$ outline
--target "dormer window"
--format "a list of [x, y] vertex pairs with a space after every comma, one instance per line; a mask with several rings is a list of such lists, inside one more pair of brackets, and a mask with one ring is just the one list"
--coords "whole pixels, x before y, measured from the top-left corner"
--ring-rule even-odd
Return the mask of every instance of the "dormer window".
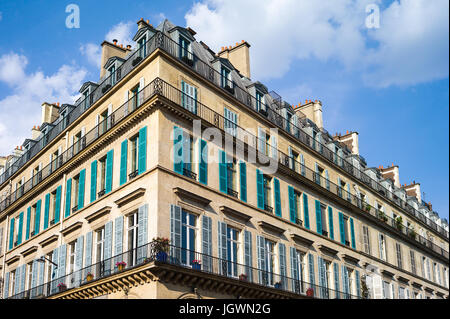
[[181, 60], [192, 66], [193, 64], [193, 56], [191, 52], [191, 48], [190, 43], [188, 40], [181, 36], [180, 35], [179, 44], [179, 55]]
[[266, 109], [264, 99], [264, 94], [259, 91], [256, 91], [256, 107], [257, 111], [266, 111]]
[[137, 42], [138, 44], [138, 51], [139, 57], [144, 58], [146, 55], [146, 37], [145, 35]]
[[108, 69], [110, 77], [110, 83], [112, 87], [116, 82], [116, 72], [115, 74], [116, 69], [114, 64]]
[[82, 93], [84, 101], [83, 100], [83, 105], [86, 110], [89, 106], [89, 88]]
[[227, 68], [223, 66], [221, 68], [221, 86], [228, 91], [233, 94], [234, 94], [234, 88], [233, 83], [231, 77], [231, 71]]

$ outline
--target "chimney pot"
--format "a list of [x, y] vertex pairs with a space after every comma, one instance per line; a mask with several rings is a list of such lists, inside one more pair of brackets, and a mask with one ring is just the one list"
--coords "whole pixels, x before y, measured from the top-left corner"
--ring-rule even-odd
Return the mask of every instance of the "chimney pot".
[[114, 46], [115, 45], [117, 45], [118, 40], [117, 39], [113, 39]]
[[147, 18], [146, 23], [149, 24], [149, 20]]
[[120, 47], [123, 48], [123, 44], [120, 44]]

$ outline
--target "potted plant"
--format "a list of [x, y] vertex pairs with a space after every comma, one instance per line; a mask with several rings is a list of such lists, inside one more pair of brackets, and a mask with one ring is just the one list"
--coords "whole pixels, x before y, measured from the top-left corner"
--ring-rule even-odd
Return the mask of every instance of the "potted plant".
[[281, 287], [281, 282], [276, 282], [274, 286], [276, 289], [280, 289]]
[[314, 295], [314, 289], [312, 288], [308, 288], [306, 292], [306, 295], [309, 297], [313, 297]]
[[239, 280], [243, 281], [247, 281], [247, 275], [245, 274], [240, 274], [239, 276]]
[[403, 227], [403, 221], [401, 216], [398, 216], [395, 220], [395, 225], [398, 230], [402, 231]]
[[385, 222], [387, 221], [387, 217], [383, 211], [379, 210], [378, 211], [378, 215], [381, 220]]
[[117, 262], [116, 264], [116, 268], [117, 267], [119, 271], [121, 271], [125, 268], [126, 264], [126, 262], [122, 261], [121, 262]]
[[65, 291], [67, 288], [66, 284], [61, 282], [61, 283], [58, 284], [57, 287], [59, 291], [60, 292]]
[[92, 280], [93, 280], [94, 277], [92, 273], [88, 272], [86, 276], [86, 281], [88, 282]]
[[368, 204], [366, 204], [365, 209], [366, 212], [370, 212], [370, 210], [371, 206]]
[[156, 253], [156, 259], [157, 261], [166, 262], [167, 258], [167, 254], [169, 250], [169, 248], [170, 240], [167, 238], [161, 237], [157, 237], [153, 239], [154, 246]]
[[199, 260], [193, 260], [192, 263], [192, 268], [198, 270], [202, 269], [201, 268], [201, 261]]
[[415, 232], [414, 228], [410, 228], [412, 229], [409, 229], [409, 236], [413, 238], [413, 239], [417, 239], [416, 238], [417, 233]]

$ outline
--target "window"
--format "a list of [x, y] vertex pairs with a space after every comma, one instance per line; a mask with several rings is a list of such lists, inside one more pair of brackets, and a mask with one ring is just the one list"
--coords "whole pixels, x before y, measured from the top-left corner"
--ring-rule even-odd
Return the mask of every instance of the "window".
[[228, 271], [228, 275], [234, 277], [238, 277], [239, 275], [237, 262], [238, 264], [238, 260], [239, 240], [238, 242], [239, 235], [239, 231], [233, 228], [229, 227], [227, 227], [227, 255], [228, 265], [227, 269]]
[[197, 88], [183, 81], [182, 82], [182, 97], [181, 95], [182, 102], [181, 100], [182, 107], [186, 109], [195, 114], [196, 114], [197, 108]]
[[416, 271], [416, 269], [415, 254], [413, 250], [410, 250], [410, 259], [411, 267], [411, 271], [413, 274], [417, 274]]
[[363, 230], [363, 238], [364, 248], [364, 252], [368, 254], [371, 254], [370, 245], [370, 241], [369, 230], [367, 226], [362, 226]]
[[100, 114], [99, 121], [99, 133], [100, 135], [107, 131], [108, 127], [108, 110], [105, 110], [104, 112]]
[[37, 208], [37, 204], [35, 204], [31, 206], [30, 223], [30, 230], [31, 232], [30, 237], [34, 236], [35, 234], [35, 223]]
[[113, 86], [115, 84], [116, 80], [116, 75], [115, 71], [116, 71], [114, 63], [108, 70], [109, 71], [110, 79], [110, 85]]
[[133, 175], [137, 174], [138, 170], [138, 139], [139, 135], [133, 136], [135, 137], [130, 138], [131, 150], [130, 148], [131, 154], [131, 174], [129, 175]]
[[399, 299], [406, 299], [405, 290], [405, 288], [403, 287], [399, 287], [398, 296]]
[[56, 190], [50, 193], [50, 200], [49, 217], [50, 226], [54, 224], [55, 214], [56, 204], [57, 206], [56, 197]]
[[265, 261], [268, 282], [266, 283], [272, 287], [275, 283], [274, 271], [275, 269], [275, 253], [274, 251], [275, 243], [266, 239], [265, 241], [266, 255], [266, 263]]
[[135, 87], [130, 90], [131, 92], [131, 102], [132, 110], [136, 109], [139, 105], [140, 101], [139, 100], [139, 84], [135, 86]]
[[[33, 262], [31, 262], [27, 264], [26, 268], [27, 268], [26, 285], [27, 288], [24, 289], [31, 289], [32, 287], [32, 278], [33, 266]], [[38, 265], [37, 263], [36, 265]]]
[[104, 260], [104, 256], [105, 236], [105, 228], [103, 227], [96, 231], [96, 250], [95, 248], [96, 263], [99, 263]]
[[79, 152], [83, 147], [82, 133], [81, 131], [74, 135], [73, 144], [73, 153], [75, 154]]
[[180, 36], [179, 40], [180, 50], [180, 57], [183, 61], [188, 62], [193, 59], [192, 54], [190, 51], [190, 42], [186, 39], [184, 37]]
[[399, 268], [403, 268], [402, 260], [402, 256], [401, 245], [398, 243], [396, 243], [396, 248], [397, 260], [397, 264]]
[[390, 283], [386, 281], [383, 281], [383, 298], [387, 299], [391, 299], [391, 296], [390, 291], [391, 293]]
[[230, 70], [223, 66], [221, 68], [221, 86], [224, 88], [233, 88], [232, 82], [231, 79], [231, 74]]
[[47, 258], [46, 263], [46, 282], [48, 283], [52, 281], [53, 277], [53, 271], [52, 267], [53, 267], [52, 263], [48, 261], [53, 261], [53, 253], [51, 252], [45, 257]]
[[295, 282], [295, 292], [300, 293], [298, 292], [304, 293], [305, 289], [304, 284], [305, 279], [304, 278], [304, 274], [305, 264], [304, 266], [305, 259], [305, 255], [302, 251], [295, 250], [295, 254], [294, 258], [296, 259], [296, 263], [298, 276], [298, 281]]
[[345, 245], [350, 246], [349, 235], [349, 230], [348, 232], [349, 226], [349, 220], [348, 216], [344, 215], [343, 214], [344, 227], [344, 231]]
[[237, 160], [232, 157], [227, 155], [227, 180], [228, 194], [235, 197], [238, 197], [238, 192], [236, 191], [237, 187], [236, 176], [237, 176], [236, 171], [236, 161]]
[[79, 174], [74, 177], [73, 176], [73, 181], [72, 185], [73, 189], [72, 194], [73, 194], [72, 199], [73, 204], [72, 205], [72, 212], [76, 212], [78, 209], [78, 199], [79, 189], [80, 181], [79, 183], [80, 177], [80, 175]]
[[301, 207], [300, 205], [301, 193], [295, 190], [294, 191], [294, 202], [296, 215], [297, 217], [296, 224], [302, 225], [303, 223], [303, 222], [300, 218]]
[[264, 197], [264, 208], [270, 212], [274, 211], [273, 210], [271, 192], [271, 182], [272, 178], [266, 175], [263, 175], [263, 185], [264, 193], [263, 191]]
[[78, 242], [74, 241], [70, 243], [69, 242], [68, 249], [69, 254], [68, 257], [68, 273], [69, 275], [73, 273], [74, 272], [76, 255], [76, 249], [77, 243]]
[[183, 161], [183, 175], [187, 176], [188, 177], [196, 179], [196, 176], [193, 171], [195, 165], [192, 165], [194, 158], [194, 140], [193, 136], [184, 132], [183, 134], [184, 136], [184, 150], [186, 150], [185, 154], [184, 155], [185, 157]]
[[237, 113], [236, 113], [232, 111], [227, 108], [224, 108], [224, 114], [225, 120], [224, 122], [225, 132], [233, 136], [236, 136], [237, 128]]
[[182, 216], [181, 224], [182, 222], [181, 237], [182, 246], [181, 257], [181, 262], [186, 265], [191, 265], [192, 261], [196, 259], [195, 252], [196, 230], [196, 215], [189, 213], [182, 209]]
[[145, 35], [140, 39], [138, 41], [138, 51], [139, 57], [144, 58], [146, 55], [146, 37]]
[[89, 88], [82, 93], [84, 101], [83, 99], [83, 105], [85, 109], [89, 107]]
[[136, 251], [138, 246], [138, 229], [139, 225], [138, 216], [138, 212], [136, 212], [129, 216], [128, 217], [128, 251], [130, 252], [128, 255], [129, 261], [128, 259], [128, 264], [130, 267], [136, 264], [137, 255]]
[[12, 270], [10, 274], [10, 282], [9, 286], [10, 292], [8, 295], [9, 296], [13, 296], [15, 293], [15, 288], [16, 274], [16, 270]]
[[99, 183], [99, 185], [98, 189], [100, 189], [98, 196], [100, 197], [104, 195], [106, 187], [106, 156], [99, 160], [100, 168], [99, 172], [100, 178], [98, 179]]
[[380, 259], [386, 261], [386, 253], [385, 240], [385, 236], [383, 234], [379, 234], [379, 247]]
[[291, 131], [290, 128], [290, 123], [292, 119], [292, 114], [290, 112], [286, 112], [286, 131], [290, 132]]
[[258, 91], [256, 91], [256, 110], [259, 111], [261, 110], [266, 111], [266, 108], [264, 98], [264, 94]]
[[328, 236], [327, 225], [328, 225], [327, 220], [326, 207], [321, 203], [320, 205], [321, 215], [322, 233], [324, 236]]
[[316, 162], [315, 164], [315, 169], [314, 180], [318, 185], [322, 185], [322, 181], [324, 173], [324, 168], [320, 167]]

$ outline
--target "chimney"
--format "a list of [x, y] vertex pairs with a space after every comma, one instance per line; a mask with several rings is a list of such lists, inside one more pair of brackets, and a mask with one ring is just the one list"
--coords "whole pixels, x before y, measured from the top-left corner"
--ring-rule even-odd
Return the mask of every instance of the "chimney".
[[42, 105], [42, 117], [41, 115], [42, 122], [40, 123], [46, 123], [44, 122], [50, 123], [54, 122], [58, 117], [59, 113], [59, 102], [55, 104], [52, 104], [45, 102]]
[[316, 101], [309, 100], [305, 100], [305, 102], [302, 106], [300, 102], [296, 109], [295, 107], [296, 113], [299, 112], [303, 114], [309, 119], [312, 121], [321, 129], [323, 128], [322, 106], [322, 104], [320, 100], [314, 100]]
[[104, 67], [109, 58], [116, 56], [124, 59], [126, 55], [130, 49], [121, 47], [122, 46], [117, 45], [117, 40], [115, 39], [112, 41], [115, 43], [111, 43], [105, 40], [101, 45], [102, 49], [101, 56], [101, 61], [100, 76], [101, 78], [105, 75], [106, 71]]
[[342, 136], [340, 135], [338, 136], [337, 134], [332, 138], [346, 145], [352, 153], [353, 154], [359, 155], [359, 147], [358, 132], [346, 132], [348, 133]]
[[20, 148], [17, 145], [16, 148], [13, 150], [12, 155], [16, 158], [17, 158], [23, 155], [24, 151], [24, 150]]
[[234, 47], [230, 46], [231, 47], [226, 47], [218, 53], [219, 57], [228, 59], [233, 65], [237, 69], [238, 69], [241, 74], [249, 79], [251, 77], [250, 68], [250, 59], [249, 52], [250, 44], [242, 39], [242, 43], [237, 43]]
[[393, 181], [395, 186], [399, 188], [401, 187], [401, 185], [399, 179], [399, 167], [395, 165], [392, 164], [392, 166], [386, 168], [382, 168], [380, 169], [382, 176], [384, 179], [389, 178]]
[[413, 183], [404, 187], [405, 190], [407, 195], [416, 197], [419, 203], [421, 203], [422, 202], [421, 197], [420, 184], [418, 183], [413, 182]]
[[40, 134], [40, 127], [38, 126], [33, 126], [32, 130], [31, 139], [36, 140], [37, 140]]

